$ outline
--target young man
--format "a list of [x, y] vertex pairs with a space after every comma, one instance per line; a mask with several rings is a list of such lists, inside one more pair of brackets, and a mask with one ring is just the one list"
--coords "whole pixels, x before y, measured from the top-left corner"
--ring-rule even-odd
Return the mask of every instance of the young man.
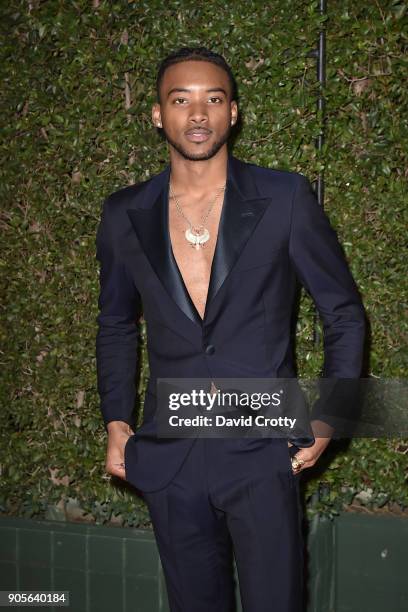
[[[162, 61], [157, 80], [158, 101], [152, 108], [153, 125], [162, 131], [168, 142], [170, 165], [161, 173], [146, 182], [119, 190], [106, 198], [97, 235], [97, 256], [101, 264], [97, 348], [98, 387], [108, 439], [106, 471], [125, 479], [143, 492], [151, 517], [161, 558], [172, 612], [230, 612], [233, 608], [232, 553], [236, 562], [244, 612], [300, 612], [302, 608], [302, 546], [299, 474], [317, 461], [329, 442], [333, 429], [322, 420], [312, 420], [313, 440], [270, 438], [213, 439], [157, 437], [157, 378], [289, 378], [295, 376], [289, 329], [297, 278], [314, 298], [323, 322], [325, 338], [324, 377], [353, 378], [360, 376], [364, 330], [363, 306], [336, 237], [307, 180], [299, 173], [267, 169], [239, 161], [227, 152], [227, 141], [238, 116], [235, 81], [223, 57], [203, 48], [183, 48]], [[147, 327], [150, 376], [145, 398], [143, 425], [133, 433], [138, 322], [142, 308]]]

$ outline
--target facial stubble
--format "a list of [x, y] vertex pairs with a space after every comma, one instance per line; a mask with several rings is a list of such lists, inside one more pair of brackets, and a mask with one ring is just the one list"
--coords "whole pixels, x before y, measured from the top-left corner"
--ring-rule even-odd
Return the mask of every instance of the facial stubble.
[[162, 130], [165, 137], [168, 143], [185, 159], [191, 161], [205, 161], [210, 159], [215, 156], [222, 147], [228, 140], [231, 132], [231, 126], [228, 126], [224, 133], [221, 136], [211, 147], [208, 151], [202, 153], [196, 154], [192, 154], [185, 149], [181, 144], [171, 139], [163, 126]]

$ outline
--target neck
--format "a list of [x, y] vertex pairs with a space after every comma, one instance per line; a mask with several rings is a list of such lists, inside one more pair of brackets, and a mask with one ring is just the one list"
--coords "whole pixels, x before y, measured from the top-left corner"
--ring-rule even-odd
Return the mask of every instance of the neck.
[[211, 159], [200, 161], [191, 161], [184, 158], [176, 151], [171, 148], [170, 153], [171, 179], [174, 192], [194, 194], [206, 193], [224, 185], [227, 177], [227, 169], [228, 153], [226, 145], [219, 150]]

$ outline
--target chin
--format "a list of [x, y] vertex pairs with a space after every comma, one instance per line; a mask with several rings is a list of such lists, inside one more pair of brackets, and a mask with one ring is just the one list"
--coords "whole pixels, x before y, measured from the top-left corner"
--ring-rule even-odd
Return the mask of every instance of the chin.
[[195, 150], [193, 150], [185, 151], [186, 157], [197, 160], [205, 160], [210, 158], [215, 155], [215, 152], [213, 152], [212, 148], [207, 148], [209, 149], [199, 151]]
[[207, 146], [204, 148], [198, 146], [196, 147], [177, 147], [177, 151], [186, 159], [193, 161], [204, 161], [210, 159], [216, 155], [220, 149], [223, 143], [213, 143], [209, 145], [206, 143]]

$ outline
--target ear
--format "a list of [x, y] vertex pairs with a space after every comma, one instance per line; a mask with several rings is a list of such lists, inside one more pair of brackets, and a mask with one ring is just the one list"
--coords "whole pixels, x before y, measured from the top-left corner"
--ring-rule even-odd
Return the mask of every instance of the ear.
[[238, 117], [238, 106], [236, 101], [232, 101], [231, 104], [231, 126], [235, 125], [237, 121]]
[[152, 106], [152, 119], [153, 125], [157, 128], [162, 128], [162, 122], [161, 115], [160, 104], [156, 103]]

